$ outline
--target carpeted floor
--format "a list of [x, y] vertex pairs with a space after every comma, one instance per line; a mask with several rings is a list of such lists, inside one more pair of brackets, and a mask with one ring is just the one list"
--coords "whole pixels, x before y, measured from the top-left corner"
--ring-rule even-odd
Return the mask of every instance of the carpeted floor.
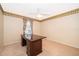
[[[51, 41], [47, 40], [44, 39], [43, 42], [43, 52], [38, 55], [39, 56], [79, 56], [79, 49], [75, 48], [62, 44]], [[17, 44], [13, 44], [5, 47], [0, 55], [3, 56], [27, 56], [26, 51], [26, 47], [23, 47], [19, 44], [21, 43], [15, 43]]]

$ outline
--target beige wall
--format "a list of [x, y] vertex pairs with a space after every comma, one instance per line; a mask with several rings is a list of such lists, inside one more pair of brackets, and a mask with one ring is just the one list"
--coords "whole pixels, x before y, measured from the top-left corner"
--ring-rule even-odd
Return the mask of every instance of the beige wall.
[[79, 14], [75, 14], [73, 15], [67, 16], [55, 19], [42, 22], [41, 23], [41, 34], [46, 36], [48, 40], [54, 41], [65, 44], [71, 46], [78, 48], [79, 48]]
[[3, 46], [3, 22], [4, 24], [3, 19], [3, 15], [1, 9], [0, 12], [0, 52]]
[[37, 21], [33, 21], [33, 34], [41, 35], [39, 34], [41, 34], [40, 30], [41, 32], [40, 24], [41, 23]]
[[[23, 32], [23, 20], [22, 19], [10, 16], [5, 16], [4, 14], [4, 45], [8, 45], [16, 43], [21, 41], [21, 37], [20, 36]], [[41, 35], [40, 34], [40, 22], [34, 21], [33, 22], [33, 34]]]
[[19, 42], [21, 41], [21, 39], [20, 35], [22, 34], [23, 30], [23, 20], [22, 19], [10, 16], [4, 16], [4, 45], [7, 45]]

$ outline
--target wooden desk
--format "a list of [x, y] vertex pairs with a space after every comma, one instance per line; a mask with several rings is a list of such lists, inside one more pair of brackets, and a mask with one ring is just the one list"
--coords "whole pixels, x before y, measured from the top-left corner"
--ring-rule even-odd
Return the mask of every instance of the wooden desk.
[[32, 35], [32, 37], [29, 41], [25, 36], [22, 35], [21, 37], [22, 39], [21, 43], [22, 41], [22, 46], [28, 45], [27, 46], [27, 52], [26, 52], [28, 56], [33, 56], [37, 55], [42, 52], [42, 39], [46, 38], [45, 37], [36, 35]]

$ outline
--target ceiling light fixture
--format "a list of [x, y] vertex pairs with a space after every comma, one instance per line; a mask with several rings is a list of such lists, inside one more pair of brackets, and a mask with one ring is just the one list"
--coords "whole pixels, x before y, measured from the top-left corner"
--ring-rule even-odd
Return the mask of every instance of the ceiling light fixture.
[[39, 19], [43, 17], [43, 15], [42, 14], [38, 14], [35, 16]]

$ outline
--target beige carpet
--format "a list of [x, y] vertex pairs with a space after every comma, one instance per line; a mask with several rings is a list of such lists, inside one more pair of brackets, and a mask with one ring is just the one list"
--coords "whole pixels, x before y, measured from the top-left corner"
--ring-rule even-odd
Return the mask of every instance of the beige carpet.
[[79, 56], [79, 49], [77, 48], [76, 48], [62, 44], [52, 41], [47, 40], [43, 40], [43, 49], [45, 49], [49, 54], [47, 55], [54, 56]]
[[[79, 49], [68, 46], [58, 43], [47, 40], [43, 40], [43, 52], [38, 55], [39, 56], [79, 56]], [[19, 44], [21, 43], [15, 43], [17, 44], [10, 45], [5, 47], [1, 54], [0, 55], [3, 56], [27, 56], [26, 51], [26, 47], [23, 47]]]

